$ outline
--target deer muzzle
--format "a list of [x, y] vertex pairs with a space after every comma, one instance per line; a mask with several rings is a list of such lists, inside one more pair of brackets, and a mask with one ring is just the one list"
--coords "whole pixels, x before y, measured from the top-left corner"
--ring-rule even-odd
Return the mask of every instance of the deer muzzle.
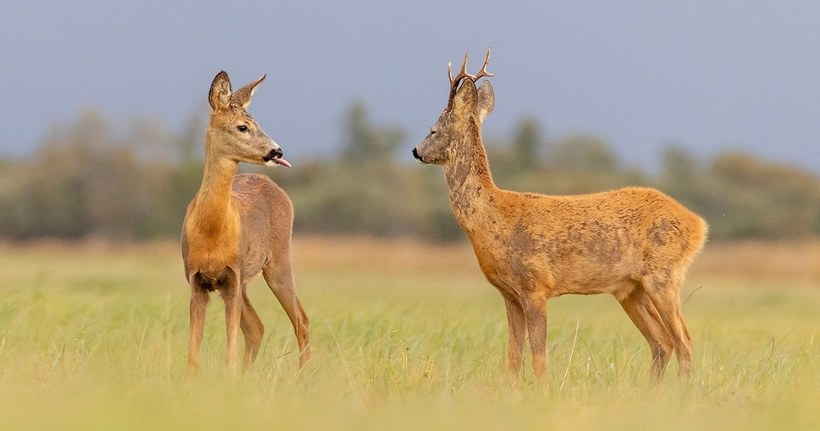
[[287, 167], [291, 167], [291, 165], [288, 161], [283, 158], [283, 152], [281, 148], [277, 147], [269, 152], [267, 155], [263, 156], [263, 160], [266, 166], [270, 166], [281, 165]]
[[425, 163], [425, 162], [419, 153], [417, 148], [412, 149], [412, 153], [415, 159], [423, 163]]

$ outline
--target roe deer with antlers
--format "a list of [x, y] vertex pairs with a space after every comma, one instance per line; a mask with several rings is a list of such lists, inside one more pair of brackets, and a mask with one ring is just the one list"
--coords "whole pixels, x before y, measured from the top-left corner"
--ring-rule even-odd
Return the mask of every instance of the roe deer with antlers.
[[200, 189], [189, 205], [184, 222], [181, 242], [185, 274], [191, 290], [188, 371], [194, 375], [198, 368], [209, 292], [218, 291], [224, 301], [227, 332], [227, 365], [232, 372], [238, 368], [238, 333], [240, 328], [245, 339], [244, 364], [246, 368], [256, 359], [265, 328], [249, 300], [246, 290], [247, 284], [261, 272], [267, 284], [283, 307], [294, 328], [300, 353], [300, 367], [310, 356], [308, 318], [295, 293], [290, 251], [293, 215], [292, 204], [285, 192], [266, 176], [253, 174], [235, 175], [239, 162], [271, 166], [280, 165], [289, 167], [281, 149], [260, 127], [246, 110], [258, 85], [264, 80], [264, 76], [233, 93], [228, 75], [223, 71], [216, 75], [209, 90], [210, 120], [206, 133], [204, 175]]
[[680, 375], [691, 374], [691, 340], [681, 315], [679, 290], [688, 267], [705, 242], [707, 229], [705, 221], [665, 194], [651, 188], [630, 188], [584, 195], [556, 196], [500, 190], [493, 182], [481, 136], [482, 123], [495, 106], [492, 85], [486, 79], [478, 89], [477, 79], [494, 76], [485, 70], [491, 53], [488, 49], [481, 71], [474, 76], [466, 72], [467, 55], [455, 79], [449, 66], [450, 89], [448, 103], [426, 138], [411, 152], [420, 162], [443, 165], [453, 211], [458, 222], [470, 239], [480, 267], [489, 282], [497, 288], [504, 299], [509, 327], [508, 368], [511, 381], [519, 380], [525, 337], [528, 333], [534, 374], [541, 379], [546, 370], [546, 306], [549, 298], [565, 294], [612, 293], [650, 345], [653, 360], [651, 371], [655, 378], [661, 378], [674, 350], [677, 357]]

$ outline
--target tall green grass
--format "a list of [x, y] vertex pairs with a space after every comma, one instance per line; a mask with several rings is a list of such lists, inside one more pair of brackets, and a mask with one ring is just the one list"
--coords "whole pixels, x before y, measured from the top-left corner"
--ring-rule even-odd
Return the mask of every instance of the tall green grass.
[[557, 298], [549, 304], [550, 371], [545, 383], [535, 383], [529, 368], [518, 387], [508, 385], [505, 372], [506, 322], [500, 297], [469, 262], [469, 248], [407, 246], [419, 252], [406, 254], [403, 243], [347, 246], [345, 241], [326, 241], [300, 252], [297, 238], [296, 270], [299, 295], [311, 318], [313, 360], [300, 372], [292, 330], [281, 308], [260, 280], [251, 285], [250, 294], [266, 326], [265, 342], [255, 367], [238, 377], [225, 372], [224, 319], [220, 300], [215, 295], [209, 307], [200, 376], [189, 380], [185, 374], [188, 294], [176, 249], [162, 245], [119, 247], [4, 247], [0, 253], [0, 430], [56, 429], [250, 429], [254, 427], [290, 429], [523, 429], [568, 427], [575, 429], [719, 429], [723, 430], [820, 429], [820, 289], [786, 288], [775, 283], [750, 289], [741, 281], [729, 282], [696, 273], [684, 292], [684, 313], [695, 342], [693, 379], [678, 380], [674, 360], [664, 380], [656, 385], [649, 381], [650, 354], [643, 339], [611, 296]]

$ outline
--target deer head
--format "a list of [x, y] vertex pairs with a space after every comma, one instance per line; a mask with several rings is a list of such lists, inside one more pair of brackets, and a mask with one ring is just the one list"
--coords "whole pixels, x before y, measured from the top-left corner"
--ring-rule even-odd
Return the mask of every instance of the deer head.
[[448, 63], [448, 75], [450, 83], [450, 90], [447, 106], [432, 127], [428, 136], [412, 152], [414, 157], [422, 163], [445, 164], [450, 159], [455, 148], [455, 143], [461, 141], [470, 131], [470, 125], [476, 125], [475, 131], [479, 131], [484, 120], [492, 111], [494, 106], [494, 94], [492, 86], [487, 80], [477, 89], [476, 81], [483, 77], [491, 77], [495, 75], [486, 71], [491, 52], [488, 48], [482, 68], [476, 75], [466, 73], [467, 61], [467, 53], [465, 55], [461, 69], [455, 79], [452, 74], [451, 64]]
[[291, 166], [283, 157], [283, 152], [280, 146], [269, 137], [246, 110], [251, 102], [254, 93], [259, 84], [265, 79], [265, 75], [235, 92], [232, 92], [230, 80], [226, 72], [222, 71], [217, 74], [212, 83], [209, 93], [209, 102], [212, 109], [208, 131], [210, 137], [207, 152], [236, 161], [269, 166], [281, 165], [287, 167]]

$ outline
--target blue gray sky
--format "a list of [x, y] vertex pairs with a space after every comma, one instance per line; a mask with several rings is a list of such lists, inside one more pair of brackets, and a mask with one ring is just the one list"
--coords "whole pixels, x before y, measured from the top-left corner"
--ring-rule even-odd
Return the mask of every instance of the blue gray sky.
[[238, 87], [267, 72], [268, 79], [259, 90], [249, 111], [295, 162], [313, 155], [331, 156], [339, 150], [341, 122], [346, 108], [354, 101], [364, 101], [374, 122], [400, 126], [409, 133], [408, 150], [423, 138], [447, 101], [446, 62], [458, 63], [466, 49], [472, 54], [471, 69], [476, 69], [488, 45], [494, 50], [489, 70], [495, 73], [496, 108], [485, 124], [484, 136], [508, 136], [524, 115], [538, 119], [551, 139], [580, 132], [605, 138], [626, 164], [647, 167], [657, 162], [661, 149], [672, 141], [706, 158], [725, 149], [743, 149], [759, 156], [796, 164], [820, 172], [820, 2], [807, 0], [781, 2], [757, 0], [618, 1], [427, 1], [400, 2], [236, 1], [232, 2], [147, 0], [139, 2], [5, 0], [0, 17], [0, 155], [25, 156], [47, 135], [50, 125], [71, 123], [86, 107], [100, 110], [113, 122], [142, 117], [160, 118], [177, 131], [194, 115], [207, 113], [207, 89], [215, 73], [224, 68]]

